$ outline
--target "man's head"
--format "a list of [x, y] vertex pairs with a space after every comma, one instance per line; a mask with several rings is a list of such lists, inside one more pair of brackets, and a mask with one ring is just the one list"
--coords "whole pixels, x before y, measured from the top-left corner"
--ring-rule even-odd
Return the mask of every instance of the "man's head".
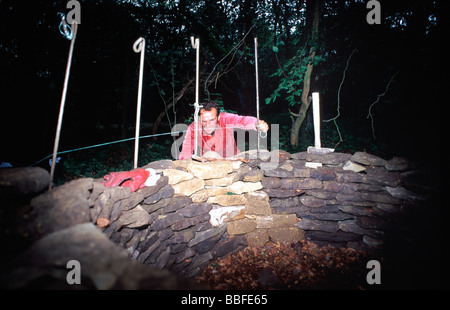
[[212, 135], [215, 131], [220, 117], [220, 108], [218, 104], [216, 102], [212, 101], [207, 101], [202, 104], [203, 106], [200, 110], [199, 114], [200, 114], [201, 123], [203, 131], [208, 135]]

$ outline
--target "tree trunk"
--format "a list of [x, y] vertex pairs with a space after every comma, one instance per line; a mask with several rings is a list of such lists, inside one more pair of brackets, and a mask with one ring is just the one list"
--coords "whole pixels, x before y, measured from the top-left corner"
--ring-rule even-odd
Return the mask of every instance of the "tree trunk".
[[300, 128], [304, 120], [310, 104], [309, 94], [310, 90], [311, 78], [314, 65], [314, 58], [316, 54], [320, 13], [320, 0], [315, 0], [312, 28], [312, 45], [310, 49], [309, 58], [309, 62], [306, 70], [304, 76], [304, 81], [302, 94], [301, 99], [301, 105], [298, 114], [295, 114], [295, 119], [292, 125], [291, 136], [291, 145], [295, 147], [299, 145], [299, 134]]

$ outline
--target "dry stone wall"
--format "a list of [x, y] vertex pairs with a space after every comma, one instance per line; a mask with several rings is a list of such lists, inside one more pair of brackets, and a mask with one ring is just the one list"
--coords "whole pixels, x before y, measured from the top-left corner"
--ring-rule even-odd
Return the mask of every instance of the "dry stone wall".
[[[126, 187], [105, 188], [98, 180], [94, 180], [88, 199], [90, 220], [98, 225], [110, 239], [127, 250], [131, 259], [185, 276], [193, 276], [210, 261], [250, 246], [262, 246], [270, 241], [292, 243], [305, 239], [318, 243], [375, 251], [382, 251], [386, 232], [397, 229], [396, 220], [406, 207], [424, 198], [403, 186], [403, 181], [411, 172], [411, 164], [403, 158], [384, 159], [362, 152], [353, 154], [335, 153], [319, 155], [304, 152], [292, 154], [281, 151], [262, 153], [259, 159], [250, 159], [249, 163], [222, 161], [203, 163], [190, 160], [171, 161], [164, 160], [151, 163], [143, 168], [153, 168], [162, 176], [155, 186], [143, 188], [133, 193]], [[316, 163], [317, 168], [309, 168], [307, 163]]]

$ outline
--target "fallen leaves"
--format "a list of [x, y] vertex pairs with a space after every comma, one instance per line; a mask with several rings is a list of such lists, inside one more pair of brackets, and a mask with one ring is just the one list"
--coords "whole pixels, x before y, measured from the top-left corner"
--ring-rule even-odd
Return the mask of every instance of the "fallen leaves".
[[269, 243], [262, 247], [250, 247], [238, 252], [210, 262], [195, 279], [198, 284], [205, 285], [213, 289], [236, 289], [240, 290], [249, 289], [363, 289], [368, 288], [366, 281], [367, 270], [366, 263], [375, 257], [365, 252], [347, 248], [338, 248], [330, 246], [319, 246], [309, 241], [301, 241], [292, 245], [281, 243]]

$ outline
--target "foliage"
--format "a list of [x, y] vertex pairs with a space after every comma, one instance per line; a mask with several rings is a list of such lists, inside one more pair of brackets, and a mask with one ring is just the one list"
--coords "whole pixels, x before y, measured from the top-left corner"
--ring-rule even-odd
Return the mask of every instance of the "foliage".
[[[258, 37], [260, 98], [266, 102], [260, 108], [261, 118], [268, 121], [277, 114], [287, 118], [281, 127], [282, 147], [288, 147], [287, 139], [290, 123], [288, 109], [299, 102], [304, 69], [309, 60], [315, 63], [310, 89], [321, 93], [322, 120], [334, 116], [337, 104], [337, 92], [348, 57], [356, 47], [341, 93], [341, 115], [337, 121], [342, 128], [344, 142], [339, 145], [343, 149], [362, 149], [354, 143], [372, 143], [380, 149], [387, 147], [407, 154], [417, 150], [417, 140], [428, 144], [441, 123], [434, 120], [433, 110], [424, 107], [425, 102], [440, 102], [436, 96], [440, 93], [438, 79], [441, 68], [440, 27], [441, 1], [401, 0], [382, 3], [382, 25], [367, 25], [366, 1], [345, 1], [323, 0], [320, 24], [317, 57], [308, 60], [308, 52], [314, 43], [308, 38], [310, 31], [306, 7], [310, 1], [286, 0], [262, 1], [248, 0], [208, 1], [178, 0], [170, 1], [150, 0], [80, 1], [82, 16], [74, 52], [60, 143], [61, 150], [132, 137], [134, 132], [139, 56], [132, 51], [133, 42], [141, 36], [146, 38], [142, 116], [141, 123], [153, 124], [161, 112], [167, 112], [164, 121], [158, 128], [159, 132], [171, 130], [169, 122], [189, 122], [193, 109], [192, 105], [195, 95], [194, 83], [185, 88], [195, 75], [195, 53], [190, 44], [190, 35], [200, 38], [200, 98], [205, 99], [209, 96], [222, 102], [224, 110], [246, 115], [256, 115], [253, 38]], [[52, 149], [69, 44], [58, 32], [59, 12], [67, 12], [66, 1], [24, 1], [2, 0], [0, 6], [0, 91], [3, 97], [1, 130], [4, 134], [1, 161], [11, 162], [14, 166], [27, 165], [49, 154]], [[102, 148], [87, 153], [85, 166], [76, 167], [75, 161], [65, 161], [71, 176], [92, 172], [97, 176], [110, 168], [119, 168], [125, 162], [104, 164], [108, 156]], [[366, 128], [371, 123], [367, 118], [368, 108], [384, 90], [386, 82], [398, 71], [388, 91], [373, 109], [378, 140], [364, 140], [356, 128]], [[152, 142], [153, 152], [144, 151], [142, 158], [155, 158], [169, 147], [162, 140], [157, 148]], [[308, 142], [312, 131], [306, 124], [302, 129], [302, 149]], [[168, 110], [168, 103], [174, 103], [177, 95], [181, 98]], [[131, 162], [129, 150], [126, 161]]]

